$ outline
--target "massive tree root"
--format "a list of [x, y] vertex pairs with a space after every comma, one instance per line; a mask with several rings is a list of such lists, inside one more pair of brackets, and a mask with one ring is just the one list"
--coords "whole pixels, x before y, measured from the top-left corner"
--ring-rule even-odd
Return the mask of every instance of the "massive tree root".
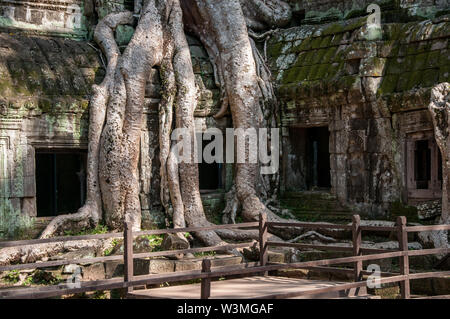
[[[134, 35], [122, 55], [115, 41], [113, 32], [119, 24], [133, 24], [135, 16], [130, 12], [111, 13], [96, 26], [94, 38], [107, 58], [108, 64], [105, 79], [99, 86], [94, 86], [90, 107], [88, 171], [88, 194], [86, 203], [76, 214], [60, 216], [54, 219], [40, 237], [49, 237], [60, 234], [67, 229], [78, 229], [95, 226], [102, 218], [110, 229], [122, 229], [124, 221], [131, 221], [134, 230], [140, 230], [141, 216], [139, 197], [138, 168], [140, 135], [143, 119], [143, 109], [146, 83], [153, 67], [159, 70], [163, 90], [159, 110], [160, 122], [159, 135], [161, 170], [161, 201], [171, 219], [175, 228], [211, 225], [204, 213], [199, 190], [198, 170], [193, 151], [188, 162], [178, 162], [174, 144], [179, 141], [171, 141], [170, 137], [173, 127], [186, 129], [191, 137], [191, 149], [194, 149], [194, 113], [197, 103], [197, 94], [189, 49], [184, 33], [183, 24], [201, 39], [213, 63], [216, 79], [222, 95], [222, 107], [216, 118], [223, 116], [230, 109], [234, 127], [242, 129], [277, 126], [277, 105], [270, 78], [270, 73], [248, 32], [257, 40], [261, 38], [248, 28], [259, 31], [285, 25], [289, 21], [291, 13], [288, 5], [278, 0], [252, 0], [248, 1], [230, 0], [181, 0], [149, 0], [143, 3]], [[268, 221], [289, 221], [276, 215], [265, 206], [273, 203], [280, 175], [261, 177], [259, 164], [250, 163], [248, 145], [246, 145], [245, 163], [236, 163], [235, 168], [235, 183], [230, 209], [234, 215], [241, 206], [244, 220], [258, 220], [260, 212], [268, 213]], [[223, 239], [241, 240], [258, 239], [258, 232], [253, 230], [218, 230], [194, 233], [205, 245], [224, 245]], [[280, 229], [274, 228], [272, 232], [286, 238], [303, 233], [302, 229], [292, 227]], [[280, 240], [275, 235], [270, 240]]]
[[[197, 102], [197, 95], [189, 50], [183, 28], [182, 13], [186, 26], [200, 38], [207, 50], [215, 67], [216, 79], [222, 89], [222, 109], [215, 117], [221, 117], [230, 107], [235, 128], [259, 128], [263, 123], [267, 127], [276, 127], [276, 100], [270, 80], [270, 73], [253, 40], [249, 38], [247, 25], [256, 30], [281, 26], [289, 22], [291, 12], [288, 5], [278, 0], [220, 1], [183, 0], [180, 7], [178, 0], [166, 1], [145, 1], [133, 38], [121, 56], [112, 32], [119, 24], [131, 24], [133, 17], [130, 12], [109, 15], [97, 25], [95, 39], [100, 45], [108, 60], [108, 72], [102, 84], [94, 89], [95, 93], [91, 101], [89, 148], [88, 202], [77, 214], [58, 217], [42, 235], [48, 237], [78, 222], [79, 227], [96, 224], [100, 220], [103, 205], [105, 222], [111, 229], [121, 229], [124, 219], [131, 221], [134, 229], [140, 229], [140, 209], [137, 165], [139, 157], [139, 141], [143, 112], [145, 85], [152, 67], [159, 68], [163, 86], [163, 92], [160, 104], [160, 124], [161, 198], [164, 207], [171, 217], [175, 228], [190, 226], [206, 226], [212, 224], [206, 220], [201, 201], [198, 183], [198, 169], [192, 153], [190, 162], [177, 162], [170, 136], [173, 127], [187, 129], [193, 138], [195, 133], [193, 113]], [[260, 198], [271, 201], [279, 179], [277, 173], [271, 178], [261, 177], [258, 164], [248, 163], [248, 150], [245, 164], [236, 164], [235, 186], [237, 203], [231, 205], [233, 211], [242, 204], [244, 220], [257, 220], [260, 212], [267, 212], [269, 221], [286, 221], [269, 210]], [[206, 245], [223, 245], [221, 237], [234, 239], [257, 238], [257, 233], [252, 231], [202, 231], [196, 234]], [[292, 228], [293, 233], [298, 234], [299, 230]]]
[[[182, 5], [186, 27], [198, 36], [206, 48], [218, 74], [218, 78], [224, 97], [222, 108], [215, 117], [219, 117], [226, 113], [226, 108], [230, 107], [234, 128], [259, 128], [264, 123], [263, 102], [273, 102], [274, 98], [273, 90], [270, 84], [270, 75], [254, 45], [253, 40], [249, 39], [247, 26], [249, 19], [245, 17], [241, 4], [238, 0], [205, 1], [195, 0], [183, 0]], [[232, 220], [239, 205], [242, 205], [242, 214], [245, 220], [258, 220], [260, 212], [266, 212], [269, 221], [289, 221], [278, 216], [268, 209], [261, 199], [257, 186], [260, 179], [260, 168], [258, 164], [250, 163], [248, 145], [246, 145], [246, 163], [235, 163], [235, 186], [236, 196], [231, 192], [228, 197], [237, 199], [239, 204], [235, 202], [228, 204], [226, 212], [230, 212], [230, 217], [225, 217], [225, 220]], [[290, 9], [280, 1], [270, 1], [270, 5], [281, 4], [276, 8], [284, 8], [283, 13], [285, 18], [276, 19], [277, 12], [264, 5], [264, 1], [255, 0], [248, 3], [259, 10], [264, 10], [264, 15], [257, 15], [265, 18], [261, 25], [265, 22], [270, 26], [274, 25], [278, 20], [282, 24], [287, 22], [290, 15]], [[273, 232], [285, 236], [290, 236], [304, 231], [296, 228], [283, 229], [283, 230], [272, 229]], [[276, 125], [271, 116], [266, 114], [266, 118], [271, 121], [265, 125]], [[270, 11], [272, 16], [267, 17]]]
[[109, 15], [98, 24], [94, 34], [94, 39], [102, 49], [106, 56], [108, 61], [105, 78], [100, 85], [93, 85], [93, 95], [90, 102], [90, 116], [88, 153], [87, 182], [87, 195], [85, 205], [79, 209], [78, 213], [67, 215], [62, 215], [55, 218], [48, 226], [41, 235], [41, 238], [46, 238], [62, 232], [67, 229], [73, 230], [86, 228], [94, 226], [102, 219], [102, 203], [99, 176], [99, 161], [100, 139], [106, 115], [106, 107], [114, 85], [114, 77], [117, 65], [120, 55], [119, 49], [115, 41], [113, 32], [118, 25], [133, 23], [132, 12], [122, 12]]
[[[440, 220], [441, 225], [450, 223], [450, 218], [448, 194], [450, 187], [450, 113], [450, 83], [440, 83], [432, 89], [431, 96], [431, 100], [428, 108], [431, 114], [434, 127], [435, 137], [436, 142], [440, 150], [442, 157], [442, 210]], [[431, 237], [435, 247], [446, 247], [449, 245], [448, 240], [448, 231], [437, 231], [432, 233]]]
[[[186, 178], [179, 180], [178, 176], [186, 170], [183, 165], [178, 166], [171, 151], [170, 138], [173, 118], [172, 107], [176, 109], [176, 126], [193, 129], [193, 114], [196, 104], [196, 93], [190, 55], [182, 24], [182, 13], [178, 1], [144, 1], [140, 16], [134, 35], [121, 56], [112, 32], [120, 24], [133, 24], [133, 14], [129, 12], [114, 13], [107, 16], [98, 24], [95, 33], [95, 39], [102, 49], [108, 60], [107, 74], [102, 84], [94, 89], [94, 94], [91, 100], [91, 109], [89, 143], [88, 199], [85, 206], [76, 214], [57, 217], [43, 233], [43, 237], [49, 237], [68, 227], [72, 228], [75, 220], [81, 227], [97, 223], [102, 217], [102, 207], [104, 211], [103, 216], [107, 226], [112, 229], [121, 229], [125, 220], [131, 221], [134, 230], [140, 229], [141, 218], [140, 205], [138, 194], [138, 169], [140, 134], [142, 125], [145, 88], [151, 69], [155, 67], [159, 67], [164, 86], [163, 98], [160, 104], [160, 130], [162, 193], [163, 203], [168, 210], [170, 200], [174, 209], [172, 213], [175, 227], [184, 227], [184, 211], [188, 209], [195, 210], [201, 208], [200, 195], [183, 194], [182, 189], [186, 183]], [[198, 179], [198, 173], [195, 168], [189, 168], [182, 176], [187, 178], [190, 174], [192, 180]]]

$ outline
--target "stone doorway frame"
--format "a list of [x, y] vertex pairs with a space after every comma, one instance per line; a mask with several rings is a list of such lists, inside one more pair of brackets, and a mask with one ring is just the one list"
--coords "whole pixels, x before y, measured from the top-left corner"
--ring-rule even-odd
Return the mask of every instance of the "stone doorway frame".
[[[407, 134], [405, 146], [405, 172], [408, 202], [412, 202], [439, 199], [442, 195], [442, 187], [441, 181], [438, 180], [439, 160], [439, 149], [435, 141], [433, 130], [426, 130]], [[414, 154], [415, 148], [415, 143], [421, 140], [428, 140], [428, 144], [431, 152], [431, 171], [428, 189], [418, 189], [415, 182], [415, 175], [414, 164], [415, 158]]]

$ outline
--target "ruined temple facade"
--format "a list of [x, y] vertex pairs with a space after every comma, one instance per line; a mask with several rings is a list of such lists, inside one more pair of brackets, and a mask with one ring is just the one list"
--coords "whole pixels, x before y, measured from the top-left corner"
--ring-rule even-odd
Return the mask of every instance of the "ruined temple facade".
[[[280, 108], [281, 150], [280, 155], [281, 205], [301, 213], [341, 212], [347, 216], [355, 211], [375, 218], [390, 218], [394, 207], [405, 207], [440, 198], [442, 178], [440, 152], [434, 140], [433, 125], [427, 109], [431, 88], [438, 83], [449, 81], [450, 65], [450, 36], [449, 5], [447, 0], [399, 0], [393, 1], [343, 0], [290, 0], [294, 12], [291, 27], [275, 32], [265, 43], [259, 43], [272, 73]], [[41, 219], [75, 211], [84, 202], [89, 104], [92, 84], [101, 82], [104, 72], [103, 62], [95, 45], [89, 42], [96, 19], [118, 8], [132, 9], [132, 1], [97, 1], [101, 9], [94, 13], [92, 0], [40, 0], [20, 1], [0, 0], [0, 207], [2, 211], [0, 225], [4, 225], [11, 220], [26, 220], [25, 216]], [[140, 195], [144, 221], [151, 224], [164, 222], [159, 197], [158, 121], [159, 73], [154, 69], [147, 85], [145, 110], [146, 118], [141, 134]], [[212, 66], [205, 51], [196, 39], [188, 37], [201, 101], [195, 112], [197, 130], [201, 132], [209, 127], [232, 128], [230, 115], [217, 121], [212, 117], [218, 110], [220, 92], [215, 84]], [[216, 218], [224, 205], [224, 195], [232, 183], [232, 166], [228, 164], [200, 164], [200, 186], [205, 207], [210, 218]], [[381, 10], [381, 29], [375, 31], [368, 29], [366, 7], [371, 3], [379, 3]], [[125, 45], [132, 34], [132, 27], [120, 27], [115, 34], [119, 45]]]
[[[281, 31], [270, 40], [267, 49], [272, 70], [278, 85], [278, 97], [282, 104], [281, 126], [283, 131], [283, 150], [282, 154], [284, 191], [301, 191], [319, 189], [327, 190], [339, 203], [363, 214], [378, 218], [390, 217], [393, 204], [413, 205], [441, 197], [442, 167], [440, 152], [435, 142], [431, 117], [427, 109], [429, 102], [431, 88], [438, 83], [449, 81], [450, 49], [448, 40], [450, 33], [448, 15], [443, 14], [449, 10], [447, 1], [418, 1], [388, 2], [380, 2], [382, 20], [381, 28], [375, 32], [368, 27], [368, 18], [352, 17], [351, 8], [342, 7], [341, 12], [334, 7], [332, 12], [350, 16], [340, 21], [300, 26]], [[330, 11], [321, 15], [317, 12], [307, 15], [310, 21], [330, 18]], [[333, 1], [318, 1], [314, 4], [324, 3], [324, 11]], [[418, 17], [413, 13], [433, 15]], [[309, 1], [303, 1], [303, 6], [307, 8]], [[442, 15], [435, 13], [442, 9]]]

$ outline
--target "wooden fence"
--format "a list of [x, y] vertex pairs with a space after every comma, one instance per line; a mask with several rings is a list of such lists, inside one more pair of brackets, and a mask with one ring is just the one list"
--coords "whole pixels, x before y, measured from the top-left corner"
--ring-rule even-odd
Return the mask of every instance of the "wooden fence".
[[[409, 257], [449, 253], [450, 248], [408, 250], [408, 233], [412, 232], [446, 230], [450, 230], [450, 225], [414, 226], [406, 226], [406, 217], [399, 217], [395, 226], [390, 227], [380, 226], [362, 226], [358, 215], [353, 216], [352, 225], [345, 225], [298, 222], [290, 223], [268, 222], [262, 213], [258, 222], [172, 229], [153, 230], [133, 232], [130, 224], [126, 223], [123, 233], [114, 233], [94, 235], [58, 237], [46, 239], [0, 242], [0, 247], [17, 247], [31, 245], [79, 240], [115, 238], [124, 238], [124, 254], [120, 255], [70, 260], [62, 260], [0, 266], [0, 271], [44, 268], [72, 264], [112, 261], [124, 261], [124, 277], [94, 281], [83, 281], [76, 285], [61, 284], [52, 286], [0, 290], [0, 298], [45, 298], [100, 290], [125, 289], [131, 293], [136, 286], [201, 279], [200, 298], [207, 299], [211, 294], [211, 279], [235, 275], [253, 275], [258, 274], [267, 275], [269, 271], [297, 268], [304, 269], [319, 269], [331, 272], [353, 273], [354, 282], [318, 289], [254, 297], [261, 298], [288, 298], [364, 287], [368, 284], [363, 279], [363, 274], [371, 274], [363, 269], [363, 262], [391, 258], [399, 258], [400, 273], [382, 273], [378, 283], [383, 284], [400, 282], [401, 298], [410, 298], [410, 280], [428, 278], [450, 276], [450, 271], [409, 273]], [[260, 255], [259, 262], [212, 268], [210, 259], [203, 259], [201, 270], [184, 271], [171, 273], [133, 276], [133, 259], [142, 258], [214, 251], [229, 251], [233, 249], [253, 246], [256, 242], [251, 242], [226, 245], [134, 254], [133, 249], [134, 237], [145, 235], [209, 231], [234, 228], [259, 229], [259, 245]], [[306, 229], [337, 229], [352, 231], [352, 246], [348, 247], [304, 244], [268, 241], [268, 228], [298, 227]], [[352, 252], [354, 256], [284, 264], [268, 263], [268, 249], [270, 247], [292, 247], [300, 249], [310, 249]], [[399, 244], [399, 250], [389, 250], [366, 248], [361, 247], [362, 231], [396, 232]], [[328, 266], [354, 263], [353, 269], [337, 268]]]

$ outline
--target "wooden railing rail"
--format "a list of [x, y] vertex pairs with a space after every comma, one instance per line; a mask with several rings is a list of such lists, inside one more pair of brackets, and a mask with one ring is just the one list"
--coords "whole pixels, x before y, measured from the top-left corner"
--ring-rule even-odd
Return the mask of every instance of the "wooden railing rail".
[[0, 241], [0, 248], [15, 247], [34, 245], [50, 243], [64, 242], [86, 240], [100, 239], [119, 238], [123, 238], [123, 232], [117, 233], [94, 234], [92, 235], [68, 236], [62, 236], [49, 238], [39, 239], [26, 240], [12, 241]]
[[[123, 232], [115, 232], [111, 233], [86, 235], [72, 236], [61, 236], [49, 238], [13, 241], [0, 241], [0, 248], [15, 247], [52, 243], [86, 240], [117, 238], [123, 238]], [[167, 234], [172, 233], [191, 232], [223, 229], [246, 228], [257, 228], [260, 222], [249, 222], [249, 223], [214, 225], [202, 227], [179, 228], [173, 229], [162, 229], [134, 232], [133, 236], [136, 237], [146, 235]]]
[[[133, 264], [134, 258], [144, 258], [162, 256], [166, 256], [183, 254], [214, 251], [226, 251], [240, 248], [249, 247], [255, 244], [255, 241], [251, 242], [235, 244], [219, 245], [210, 247], [188, 248], [190, 249], [175, 250], [156, 252], [133, 254], [133, 238], [137, 236], [149, 234], [164, 233], [173, 233], [202, 231], [220, 229], [243, 228], [260, 227], [261, 222], [245, 223], [236, 224], [216, 225], [201, 227], [182, 228], [161, 230], [146, 231], [134, 233], [132, 230], [131, 222], [125, 222], [124, 241], [124, 259], [125, 271], [124, 282], [126, 283], [133, 282]], [[202, 295], [209, 297], [209, 295], [203, 293], [211, 286], [206, 285], [204, 288], [202, 284]], [[204, 269], [210, 269], [210, 264], [203, 264], [202, 269], [206, 272], [210, 271]], [[128, 292], [132, 292], [133, 288], [132, 284], [128, 289]]]
[[[0, 297], [5, 298], [22, 298], [31, 295], [37, 298], [41, 298], [99, 290], [106, 290], [124, 288], [153, 284], [159, 284], [165, 282], [176, 282], [199, 279], [210, 278], [210, 279], [227, 276], [259, 273], [269, 271], [292, 268], [305, 268], [323, 265], [329, 265], [367, 260], [397, 257], [406, 253], [400, 251], [387, 254], [381, 254], [362, 256], [356, 256], [289, 264], [277, 264], [264, 266], [254, 265], [245, 266], [221, 267], [214, 268], [209, 272], [198, 270], [172, 273], [168, 274], [156, 274], [139, 276], [135, 276], [129, 281], [119, 278], [100, 281], [88, 282], [82, 282], [80, 288], [69, 288], [65, 285], [37, 288], [25, 288], [21, 290], [13, 289], [9, 292], [0, 292]], [[442, 271], [444, 272], [412, 274], [408, 276], [398, 275], [381, 279], [381, 283], [396, 282], [403, 281], [408, 278], [413, 279], [436, 277], [441, 277], [450, 275], [450, 271]], [[331, 291], [342, 290], [346, 290], [350, 288], [362, 287], [368, 283], [361, 281], [352, 283], [330, 287]]]
[[299, 228], [318, 229], [339, 229], [350, 230], [351, 232], [352, 226], [350, 225], [335, 224], [317, 223], [295, 222], [267, 222], [268, 226], [271, 227], [295, 227]]
[[[209, 298], [211, 294], [211, 280], [215, 278], [235, 275], [266, 274], [271, 271], [293, 268], [325, 268], [329, 271], [353, 273], [355, 282], [338, 285], [306, 292], [298, 292], [256, 297], [260, 298], [285, 298], [317, 293], [345, 290], [352, 288], [364, 287], [367, 283], [363, 279], [362, 275], [369, 274], [361, 267], [364, 261], [377, 260], [389, 258], [400, 258], [400, 274], [385, 273], [385, 277], [380, 279], [382, 283], [400, 282], [402, 298], [410, 298], [409, 280], [446, 276], [450, 275], [449, 271], [410, 274], [409, 269], [409, 256], [415, 256], [446, 253], [450, 252], [450, 248], [439, 248], [415, 250], [408, 250], [407, 232], [445, 230], [450, 229], [450, 225], [422, 226], [406, 226], [406, 217], [399, 217], [395, 227], [362, 226], [358, 215], [353, 215], [352, 225], [343, 225], [312, 223], [288, 223], [268, 222], [265, 215], [261, 213], [259, 222], [246, 223], [227, 225], [213, 225], [205, 227], [197, 227], [133, 232], [130, 224], [126, 222], [123, 234], [115, 233], [94, 235], [63, 237], [30, 241], [1, 242], [0, 247], [8, 247], [37, 244], [50, 242], [118, 237], [124, 237], [124, 256], [110, 256], [72, 260], [53, 261], [14, 265], [0, 266], [0, 271], [19, 269], [30, 269], [81, 263], [89, 263], [112, 260], [123, 260], [125, 266], [124, 278], [117, 278], [106, 280], [87, 282], [81, 282], [78, 287], [70, 287], [64, 284], [55, 286], [47, 287], [16, 289], [9, 291], [0, 291], [0, 298], [42, 298], [91, 291], [124, 288], [131, 292], [135, 286], [202, 279], [201, 298]], [[192, 232], [233, 228], [259, 228], [260, 263], [251, 263], [237, 266], [221, 267], [211, 267], [211, 261], [204, 259], [201, 270], [163, 274], [155, 274], [140, 276], [134, 276], [133, 265], [133, 259], [151, 257], [233, 249], [254, 246], [255, 242], [244, 243], [166, 251], [134, 254], [133, 249], [134, 238], [143, 235]], [[267, 241], [269, 227], [299, 227], [313, 229], [344, 229], [352, 232], [352, 246], [339, 246], [315, 245]], [[341, 251], [352, 251], [354, 256], [312, 261], [283, 264], [268, 263], [268, 246]], [[396, 231], [399, 243], [399, 250], [390, 250], [367, 248], [361, 247], [361, 233], [366, 230]], [[328, 266], [354, 263], [354, 269], [333, 268]]]
[[[450, 249], [446, 248], [425, 249], [409, 251], [408, 244], [408, 232], [435, 231], [446, 230], [450, 230], [450, 225], [407, 226], [406, 217], [402, 216], [397, 218], [396, 226], [362, 226], [359, 215], [354, 215], [352, 219], [352, 225], [338, 225], [314, 223], [287, 223], [267, 222], [268, 226], [301, 227], [311, 229], [344, 229], [352, 231], [352, 246], [346, 246], [316, 245], [296, 243], [274, 242], [271, 241], [267, 242], [267, 246], [288, 247], [310, 249], [340, 251], [352, 251], [354, 256], [360, 256], [364, 253], [374, 253], [379, 256], [384, 256], [378, 259], [390, 258], [398, 256], [400, 268], [400, 276], [395, 277], [404, 279], [400, 280], [401, 296], [406, 299], [410, 298], [410, 280], [419, 278], [421, 276], [427, 276], [426, 273], [410, 275], [409, 270], [409, 256], [419, 256], [444, 253], [448, 253]], [[384, 231], [396, 232], [399, 245], [399, 250], [387, 250], [361, 247], [361, 235], [362, 231]], [[356, 282], [362, 280], [363, 271], [361, 262], [375, 259], [355, 259], [353, 268], [354, 278]], [[394, 254], [390, 252], [401, 252], [401, 254]], [[431, 277], [435, 276], [434, 273], [430, 273]], [[373, 254], [368, 256], [374, 256]]]
[[163, 234], [189, 232], [204, 231], [224, 229], [245, 228], [256, 228], [259, 226], [259, 222], [250, 222], [246, 223], [232, 224], [214, 225], [202, 227], [175, 228], [171, 229], [166, 229], [148, 230], [144, 231], [134, 232], [134, 237], [145, 235], [150, 235]]
[[409, 226], [405, 228], [406, 232], [416, 232], [431, 231], [450, 230], [450, 225], [427, 225], [423, 226]]

